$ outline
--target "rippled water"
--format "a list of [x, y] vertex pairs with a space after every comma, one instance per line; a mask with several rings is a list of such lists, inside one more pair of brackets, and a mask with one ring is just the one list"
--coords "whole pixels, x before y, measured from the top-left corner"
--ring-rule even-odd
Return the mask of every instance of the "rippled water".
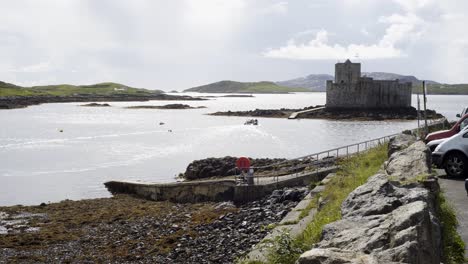
[[[191, 102], [160, 101], [144, 102], [109, 102], [113, 107], [105, 108], [78, 107], [79, 103], [46, 104], [20, 109], [0, 111], [0, 205], [25, 204], [37, 204], [44, 202], [110, 196], [102, 183], [109, 180], [138, 180], [156, 182], [169, 182], [194, 159], [225, 156], [276, 157], [292, 158], [401, 131], [416, 126], [416, 121], [379, 121], [365, 122], [258, 118], [260, 126], [244, 126], [245, 117], [225, 117], [204, 115], [211, 112], [233, 110], [251, 110], [257, 108], [298, 108], [325, 103], [325, 93], [308, 93], [306, 94], [257, 95], [253, 98], [213, 98], [207, 101]], [[452, 119], [468, 101], [468, 96], [428, 96], [428, 107], [440, 111]], [[163, 105], [169, 103], [182, 103], [194, 106], [208, 106], [204, 109], [177, 110], [125, 109], [123, 107], [133, 105]]]

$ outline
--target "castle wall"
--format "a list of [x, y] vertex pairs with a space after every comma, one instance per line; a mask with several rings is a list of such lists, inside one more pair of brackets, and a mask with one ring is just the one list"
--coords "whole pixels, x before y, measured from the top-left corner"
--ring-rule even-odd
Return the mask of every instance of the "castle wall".
[[403, 108], [411, 106], [411, 83], [399, 83], [397, 80], [393, 81], [374, 80], [370, 78], [362, 78], [356, 83], [333, 83], [330, 81], [327, 82], [327, 99], [326, 104], [327, 108]]

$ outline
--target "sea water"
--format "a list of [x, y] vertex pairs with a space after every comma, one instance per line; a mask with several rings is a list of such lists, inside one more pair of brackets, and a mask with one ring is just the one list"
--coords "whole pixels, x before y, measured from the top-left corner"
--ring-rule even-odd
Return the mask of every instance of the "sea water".
[[[258, 118], [259, 126], [243, 125], [248, 117], [228, 117], [206, 115], [215, 111], [291, 108], [325, 104], [325, 93], [262, 94], [251, 97], [217, 97], [204, 101], [109, 102], [112, 107], [81, 107], [81, 103], [64, 103], [44, 104], [20, 109], [0, 110], [0, 205], [22, 204], [26, 205], [60, 201], [66, 199], [79, 199], [111, 196], [102, 183], [111, 180], [128, 180], [150, 182], [171, 182], [179, 173], [184, 172], [190, 161], [209, 157], [238, 156], [278, 158], [292, 158], [395, 133], [416, 127], [417, 121], [366, 121], [303, 119], [291, 120], [275, 118]], [[435, 109], [451, 119], [468, 103], [468, 96], [448, 96], [430, 95], [428, 99], [428, 108]], [[199, 109], [171, 110], [147, 109], [126, 109], [125, 106], [146, 105], [162, 105], [178, 103], [207, 107]], [[194, 95], [222, 96], [222, 94], [189, 94]], [[413, 105], [417, 104], [413, 95]]]

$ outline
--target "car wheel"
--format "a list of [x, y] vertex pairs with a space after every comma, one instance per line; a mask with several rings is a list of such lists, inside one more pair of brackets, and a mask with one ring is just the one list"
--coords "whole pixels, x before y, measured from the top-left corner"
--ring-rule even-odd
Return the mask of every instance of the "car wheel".
[[445, 160], [444, 166], [445, 172], [446, 172], [448, 176], [455, 177], [459, 177], [465, 175], [467, 172], [468, 161], [466, 157], [464, 155], [457, 153], [450, 153]]

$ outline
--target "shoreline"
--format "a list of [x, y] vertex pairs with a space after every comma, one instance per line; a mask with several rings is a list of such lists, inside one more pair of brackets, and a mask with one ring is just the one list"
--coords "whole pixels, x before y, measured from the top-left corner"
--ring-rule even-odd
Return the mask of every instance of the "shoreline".
[[208, 99], [183, 95], [155, 94], [157, 95], [111, 95], [105, 96], [101, 95], [95, 96], [22, 96], [0, 97], [0, 109], [10, 109], [25, 108], [32, 105], [37, 105], [45, 103], [60, 103], [83, 102], [119, 102], [136, 101], [165, 100], [172, 101], [176, 100], [185, 101], [202, 101]]
[[251, 247], [259, 242], [308, 192], [308, 188], [292, 188], [275, 191], [272, 195], [256, 201], [237, 206], [229, 202], [186, 204], [150, 201], [119, 194], [111, 198], [102, 198], [74, 201], [66, 200], [58, 203], [44, 204], [37, 206], [20, 206], [0, 207], [0, 258], [11, 262], [20, 261], [45, 263], [56, 262], [107, 262], [114, 263], [129, 262], [160, 263], [169, 261], [171, 263], [230, 263], [250, 251]]

